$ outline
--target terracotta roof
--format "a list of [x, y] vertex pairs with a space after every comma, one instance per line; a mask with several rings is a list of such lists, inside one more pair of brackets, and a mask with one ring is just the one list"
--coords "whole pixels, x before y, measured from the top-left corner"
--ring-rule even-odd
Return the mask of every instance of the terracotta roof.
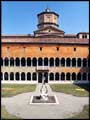
[[26, 37], [28, 36], [24, 37], [26, 36], [22, 37], [19, 36], [15, 37], [14, 36], [10, 37], [9, 36], [7, 37], [3, 36], [1, 40], [1, 43], [46, 43], [44, 44], [48, 43], [53, 44], [51, 43], [64, 44], [89, 44], [89, 39], [85, 39], [71, 38], [67, 38], [53, 37], [48, 38], [50, 37], [40, 37], [42, 38], [38, 37], [34, 38], [36, 37], [29, 37], [31, 36]]

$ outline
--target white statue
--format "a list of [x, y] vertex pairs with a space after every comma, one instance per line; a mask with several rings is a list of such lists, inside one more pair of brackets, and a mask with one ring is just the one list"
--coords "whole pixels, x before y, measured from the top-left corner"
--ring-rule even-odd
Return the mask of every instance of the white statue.
[[[43, 81], [42, 86], [40, 90], [41, 94], [41, 98], [46, 101], [48, 100], [48, 93], [47, 95], [48, 91], [45, 83], [45, 79], [43, 79]], [[44, 76], [44, 78], [45, 78], [45, 77]]]

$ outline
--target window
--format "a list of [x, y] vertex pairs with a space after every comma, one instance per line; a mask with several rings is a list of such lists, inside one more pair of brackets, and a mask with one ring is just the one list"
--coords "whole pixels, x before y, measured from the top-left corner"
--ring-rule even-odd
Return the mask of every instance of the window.
[[80, 71], [77, 75], [77, 80], [81, 80], [81, 74]]
[[25, 73], [23, 71], [21, 74], [21, 80], [25, 80]]
[[44, 58], [44, 66], [48, 66], [48, 58]]
[[57, 51], [59, 51], [59, 47], [57, 47]]
[[59, 58], [56, 58], [55, 61], [55, 66], [59, 66]]
[[40, 47], [40, 51], [42, 51], [42, 47]]
[[61, 80], [65, 80], [65, 73], [63, 71], [61, 74]]
[[4, 74], [4, 79], [7, 80], [8, 80], [8, 73], [6, 71]]
[[43, 61], [42, 58], [38, 58], [38, 65], [41, 66], [43, 65]]
[[37, 74], [34, 72], [32, 75], [32, 80], [37, 80]]
[[61, 66], [65, 66], [65, 59], [63, 58], [61, 58]]
[[50, 80], [54, 80], [54, 73], [50, 73]]
[[59, 74], [58, 71], [55, 75], [55, 80], [59, 80]]
[[88, 79], [90, 82], [90, 71], [88, 74]]
[[21, 66], [25, 66], [26, 64], [25, 58], [21, 58]]
[[88, 67], [90, 67], [90, 57], [88, 60]]
[[20, 66], [20, 59], [18, 57], [14, 60], [16, 61], [16, 66]]
[[74, 51], [76, 51], [76, 48], [74, 48]]
[[71, 64], [71, 60], [72, 59], [68, 58], [66, 60], [66, 65], [68, 68]]
[[50, 58], [50, 66], [54, 66], [54, 58]]
[[15, 77], [16, 80], [20, 80], [20, 77], [19, 72], [16, 72]]
[[14, 66], [14, 58], [10, 58], [10, 66]]
[[81, 67], [81, 58], [78, 58], [77, 61], [77, 66], [80, 67]]
[[3, 58], [1, 58], [0, 61], [1, 66], [3, 66]]
[[72, 74], [72, 80], [76, 80], [76, 73], [74, 71]]
[[74, 58], [72, 58], [72, 67], [76, 67], [76, 59]]
[[8, 66], [9, 64], [9, 59], [7, 57], [3, 60], [5, 61], [5, 66]]
[[35, 58], [32, 59], [32, 64], [33, 66], [37, 66], [37, 59]]
[[66, 75], [66, 80], [70, 80], [70, 74], [69, 71]]
[[27, 60], [27, 66], [31, 66], [31, 58], [28, 57]]
[[10, 80], [14, 80], [14, 73], [12, 71], [10, 74]]
[[87, 59], [85, 58], [83, 58], [83, 67], [87, 67]]
[[1, 80], [3, 80], [3, 73], [1, 71]]
[[88, 74], [84, 73], [82, 75], [82, 80], [87, 80], [87, 75]]
[[29, 71], [27, 74], [27, 80], [31, 80], [31, 73]]

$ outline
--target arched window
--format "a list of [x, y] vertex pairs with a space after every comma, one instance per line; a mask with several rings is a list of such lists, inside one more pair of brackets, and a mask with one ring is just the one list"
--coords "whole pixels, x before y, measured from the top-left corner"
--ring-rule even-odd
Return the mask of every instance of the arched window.
[[7, 57], [3, 60], [5, 61], [5, 66], [8, 66], [9, 64], [9, 59]]
[[65, 80], [65, 73], [63, 71], [61, 74], [61, 80]]
[[59, 74], [58, 71], [55, 75], [55, 80], [59, 80]]
[[25, 80], [25, 73], [23, 71], [21, 74], [21, 80]]
[[76, 80], [76, 73], [74, 71], [72, 74], [72, 80]]
[[0, 61], [1, 66], [3, 66], [3, 58], [1, 58]]
[[38, 58], [38, 65], [41, 66], [43, 65], [43, 61], [42, 58]]
[[37, 59], [35, 58], [32, 59], [32, 64], [33, 66], [37, 66]]
[[66, 65], [68, 68], [71, 64], [71, 60], [72, 59], [68, 58], [66, 60]]
[[81, 58], [78, 58], [77, 61], [77, 66], [80, 67], [81, 67]]
[[54, 80], [54, 73], [50, 73], [50, 80]]
[[19, 72], [16, 72], [15, 77], [16, 80], [20, 80], [20, 76]]
[[35, 71], [32, 75], [32, 80], [37, 80], [37, 75]]
[[14, 73], [12, 71], [10, 74], [10, 80], [14, 80]]
[[88, 60], [88, 67], [90, 67], [90, 57]]
[[4, 74], [4, 79], [7, 80], [8, 80], [8, 73], [6, 71]]
[[90, 71], [88, 74], [88, 79], [90, 82]]
[[31, 73], [29, 71], [27, 74], [27, 80], [31, 80]]
[[26, 64], [25, 58], [23, 58], [25, 57], [21, 58], [21, 66], [25, 66]]
[[3, 80], [3, 73], [1, 71], [1, 80]]
[[81, 80], [81, 74], [80, 71], [77, 75], [77, 80]]
[[10, 66], [14, 66], [14, 58], [11, 57], [10, 60]]
[[61, 66], [65, 66], [65, 58], [61, 58]]
[[18, 57], [15, 59], [16, 65], [16, 66], [20, 66], [20, 59]]
[[59, 58], [56, 58], [55, 61], [55, 66], [59, 66]]
[[72, 67], [75, 67], [76, 65], [76, 58], [72, 58]]
[[54, 58], [50, 58], [50, 66], [54, 66]]
[[31, 66], [31, 58], [28, 57], [27, 60], [27, 66]]
[[48, 58], [44, 58], [44, 66], [48, 66]]
[[83, 58], [83, 67], [87, 67], [87, 59], [85, 58]]
[[87, 75], [88, 74], [84, 73], [82, 75], [82, 80], [87, 80]]
[[66, 75], [66, 80], [70, 80], [70, 74], [69, 71]]

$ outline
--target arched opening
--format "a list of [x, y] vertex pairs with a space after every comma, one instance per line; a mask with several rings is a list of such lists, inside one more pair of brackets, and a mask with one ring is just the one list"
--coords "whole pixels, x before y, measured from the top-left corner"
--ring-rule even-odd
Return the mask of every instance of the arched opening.
[[83, 58], [83, 67], [87, 67], [87, 59], [85, 58]]
[[66, 75], [66, 80], [70, 80], [70, 74], [69, 71]]
[[11, 57], [10, 60], [10, 66], [14, 66], [14, 58]]
[[72, 58], [72, 67], [76, 67], [76, 58]]
[[27, 80], [31, 80], [31, 73], [29, 71], [27, 74]]
[[32, 59], [32, 64], [33, 66], [37, 66], [37, 59], [35, 58]]
[[54, 58], [50, 58], [50, 66], [54, 66]]
[[65, 80], [65, 73], [63, 71], [61, 74], [61, 80]]
[[25, 80], [25, 73], [23, 71], [21, 74], [21, 80]]
[[2, 67], [3, 65], [3, 58], [1, 56], [0, 63]]
[[66, 65], [68, 68], [71, 64], [71, 60], [72, 59], [68, 58], [66, 60]]
[[55, 66], [58, 67], [59, 65], [59, 58], [56, 58], [55, 61]]
[[1, 71], [1, 80], [3, 80], [3, 73]]
[[20, 66], [20, 59], [18, 57], [14, 60], [16, 61], [16, 66]]
[[42, 58], [38, 58], [38, 65], [41, 66], [43, 65], [43, 61]]
[[6, 71], [4, 74], [4, 79], [7, 80], [8, 80], [8, 73]]
[[20, 80], [20, 77], [19, 72], [16, 72], [15, 77], [16, 80]]
[[31, 66], [31, 58], [29, 56], [27, 59], [27, 66]]
[[54, 80], [54, 73], [50, 73], [50, 79], [48, 80]]
[[10, 74], [10, 80], [14, 80], [14, 73], [12, 71]]
[[48, 66], [48, 58], [44, 58], [44, 66]]
[[90, 67], [90, 57], [88, 60], [88, 67]]
[[26, 61], [24, 57], [22, 58], [21, 59], [21, 66], [25, 66], [26, 65]]
[[90, 71], [88, 74], [88, 79], [90, 82]]
[[9, 64], [9, 59], [7, 57], [3, 60], [5, 61], [5, 66], [8, 66]]
[[59, 80], [59, 74], [58, 71], [55, 75], [55, 80]]
[[84, 73], [82, 75], [82, 80], [87, 80], [87, 75], [88, 74]]
[[81, 67], [81, 58], [78, 58], [77, 61], [77, 66], [80, 67]]
[[61, 58], [61, 66], [65, 66], [65, 58]]
[[35, 71], [32, 75], [32, 80], [37, 80], [37, 75]]
[[77, 80], [81, 80], [81, 74], [80, 71], [77, 75]]
[[76, 80], [76, 73], [74, 71], [72, 74], [72, 80]]

